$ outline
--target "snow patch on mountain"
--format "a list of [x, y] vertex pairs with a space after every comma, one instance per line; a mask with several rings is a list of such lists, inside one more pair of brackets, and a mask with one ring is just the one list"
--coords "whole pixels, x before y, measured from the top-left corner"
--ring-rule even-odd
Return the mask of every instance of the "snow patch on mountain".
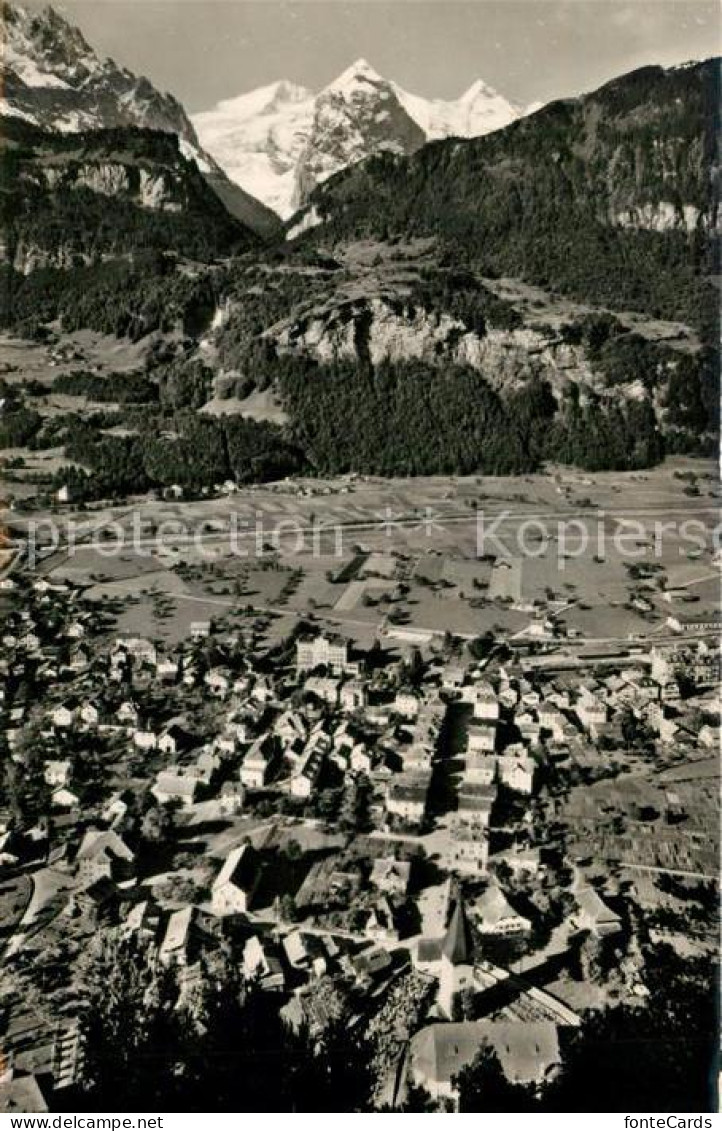
[[291, 213], [295, 181], [295, 169], [310, 132], [314, 111], [314, 94], [304, 87], [285, 81], [279, 81], [234, 98], [220, 102], [215, 109], [194, 115], [193, 122], [206, 150], [213, 155], [231, 179], [282, 216], [287, 216]]
[[192, 120], [203, 146], [235, 182], [275, 210], [283, 219], [291, 216], [313, 186], [348, 165], [381, 150], [407, 154], [426, 141], [452, 136], [473, 137], [489, 133], [538, 108], [538, 104], [525, 110], [478, 79], [456, 100], [428, 99], [411, 93], [379, 74], [367, 60], [360, 58], [317, 94], [284, 79], [219, 103], [215, 108], [196, 114]]
[[522, 115], [521, 107], [505, 98], [479, 79], [458, 99], [449, 101], [438, 99], [428, 100], [405, 91], [393, 83], [399, 101], [424, 131], [428, 141], [454, 136], [463, 137], [481, 136], [506, 126]]

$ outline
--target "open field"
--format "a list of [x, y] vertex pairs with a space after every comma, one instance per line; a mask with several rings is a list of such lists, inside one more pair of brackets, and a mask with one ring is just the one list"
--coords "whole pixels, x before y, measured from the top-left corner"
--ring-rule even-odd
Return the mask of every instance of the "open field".
[[240, 415], [260, 421], [268, 421], [281, 424], [286, 422], [288, 418], [286, 413], [276, 399], [270, 389], [264, 390], [255, 390], [248, 396], [244, 398], [234, 397], [215, 397], [206, 403], [201, 410], [203, 413], [217, 416], [231, 414]]
[[[667, 634], [669, 615], [713, 613], [719, 605], [719, 573], [714, 557], [713, 533], [719, 519], [712, 463], [677, 459], [645, 473], [581, 475], [567, 469], [521, 478], [438, 477], [387, 481], [344, 477], [336, 481], [298, 480], [242, 489], [229, 496], [185, 502], [142, 499], [122, 507], [98, 507], [75, 513], [72, 506], [33, 516], [43, 539], [51, 535], [41, 524], [58, 521], [59, 548], [39, 565], [44, 573], [90, 586], [90, 595], [130, 602], [121, 616], [123, 627], [151, 625], [161, 638], [178, 639], [191, 621], [246, 611], [278, 612], [291, 625], [297, 617], [312, 614], [346, 631], [373, 635], [395, 625], [434, 634], [478, 635], [491, 630], [522, 636], [546, 611], [569, 637], [580, 640], [623, 640]], [[160, 594], [166, 601], [165, 616], [152, 616]], [[697, 475], [697, 494], [689, 492], [688, 472]], [[28, 529], [29, 519], [17, 515], [18, 534]], [[76, 545], [67, 546], [70, 530]]]
[[26, 384], [35, 380], [50, 388], [59, 375], [79, 368], [90, 369], [96, 372], [129, 372], [140, 368], [149, 347], [149, 339], [134, 344], [127, 339], [119, 339], [88, 330], [82, 330], [72, 333], [62, 333], [62, 354], [50, 345], [0, 334], [0, 376], [10, 384]]

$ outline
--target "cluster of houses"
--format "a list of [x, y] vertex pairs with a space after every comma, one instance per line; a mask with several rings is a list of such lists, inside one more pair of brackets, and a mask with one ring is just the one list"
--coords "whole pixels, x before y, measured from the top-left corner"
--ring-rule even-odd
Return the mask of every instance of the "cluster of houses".
[[[524, 825], [547, 766], [563, 764], [580, 745], [602, 752], [623, 746], [630, 716], [660, 743], [714, 754], [721, 730], [710, 711], [691, 710], [681, 671], [702, 697], [720, 678], [719, 650], [701, 641], [683, 641], [607, 669], [562, 670], [534, 677], [516, 659], [491, 666], [433, 650], [423, 659], [414, 650], [361, 657], [339, 636], [321, 633], [295, 640], [295, 666], [271, 673], [249, 635], [216, 632], [209, 622], [194, 623], [188, 640], [175, 649], [159, 647], [142, 635], [103, 636], [92, 608], [70, 583], [33, 582], [4, 623], [0, 661], [0, 707], [5, 743], [1, 754], [22, 771], [39, 768], [48, 811], [30, 830], [17, 802], [0, 801], [0, 876], [51, 865], [63, 880], [54, 896], [55, 922], [81, 936], [106, 929], [143, 940], [160, 964], [179, 971], [183, 987], [191, 986], [200, 955], [232, 934], [246, 976], [256, 978], [298, 1022], [314, 1020], [312, 987], [321, 978], [337, 978], [358, 989], [390, 985], [397, 974], [395, 948], [404, 943], [404, 918], [418, 898], [412, 861], [393, 846], [405, 840], [423, 853], [430, 836], [446, 878], [436, 934], [420, 929], [406, 946], [406, 962], [437, 987], [431, 1024], [415, 1036], [409, 1059], [409, 1076], [440, 1097], [451, 1095], [451, 1078], [483, 1043], [491, 1042], [515, 1079], [532, 1082], [558, 1062], [558, 1028], [577, 1023], [558, 1003], [530, 997], [535, 1022], [457, 1021], [459, 995], [485, 993], [499, 972], [488, 966], [481, 976], [475, 956], [479, 939], [528, 937], [534, 925], [494, 870], [493, 832], [512, 804], [519, 836], [502, 857], [509, 870], [538, 874], [541, 861]], [[241, 835], [218, 863], [206, 891], [167, 901], [145, 884], [133, 812], [218, 822], [289, 811], [298, 824], [319, 827], [322, 799], [330, 789], [342, 794], [361, 781], [368, 787], [368, 828], [346, 828], [346, 840], [369, 837], [363, 863], [340, 850], [311, 858], [293, 895], [296, 924], [280, 906], [263, 902], [270, 849]], [[571, 926], [604, 937], [620, 932], [620, 918], [581, 876], [574, 882]], [[72, 1024], [53, 1029], [53, 1080], [71, 1080]], [[129, 784], [111, 789], [84, 766], [84, 753], [100, 751], [122, 769]], [[19, 1052], [11, 1057], [10, 1079], [35, 1098], [33, 1076]], [[15, 1049], [7, 1032], [24, 1031], [19, 1005], [2, 1018], [4, 1048]], [[353, 926], [337, 931], [318, 909], [354, 910]], [[25, 930], [18, 927], [6, 950], [9, 960], [23, 953]], [[205, 706], [205, 726], [182, 706], [191, 697]], [[50, 1039], [37, 1017], [29, 1029]], [[463, 894], [467, 887], [475, 893], [467, 908]]]

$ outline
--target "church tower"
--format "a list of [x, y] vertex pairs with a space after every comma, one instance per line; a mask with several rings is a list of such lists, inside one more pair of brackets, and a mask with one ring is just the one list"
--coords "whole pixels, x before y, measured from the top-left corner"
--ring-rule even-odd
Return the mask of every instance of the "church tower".
[[438, 1001], [441, 1012], [448, 1018], [453, 1019], [454, 1000], [457, 994], [474, 986], [473, 966], [473, 940], [461, 898], [458, 897], [442, 947]]

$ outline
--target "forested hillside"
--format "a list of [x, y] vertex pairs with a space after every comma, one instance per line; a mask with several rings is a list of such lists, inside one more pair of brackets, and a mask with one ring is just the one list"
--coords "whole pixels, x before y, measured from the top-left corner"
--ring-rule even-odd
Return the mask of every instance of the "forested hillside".
[[337, 175], [314, 192], [308, 217], [322, 220], [300, 239], [326, 245], [351, 238], [404, 238], [433, 235], [439, 237], [456, 263], [471, 263], [487, 273], [520, 277], [577, 298], [689, 322], [712, 334], [717, 299], [706, 281], [717, 263], [708, 239], [717, 224], [717, 151], [719, 131], [719, 62], [712, 60], [670, 70], [650, 66], [621, 77], [583, 98], [552, 103], [533, 115], [481, 139], [434, 142], [407, 159], [383, 154]]
[[[670, 70], [646, 67], [580, 99], [560, 102], [480, 140], [434, 142], [407, 159], [385, 155], [362, 163], [317, 188], [307, 218], [317, 223], [297, 239], [266, 245], [231, 217], [171, 135], [133, 128], [72, 135], [47, 134], [16, 119], [0, 143], [2, 218], [6, 256], [0, 310], [1, 324], [29, 337], [88, 329], [148, 344], [144, 371], [126, 388], [80, 376], [64, 391], [114, 406], [108, 418], [48, 424], [22, 396], [6, 405], [0, 444], [63, 445], [67, 456], [91, 474], [81, 491], [89, 495], [182, 483], [188, 490], [225, 480], [267, 478], [301, 468], [321, 473], [351, 470], [388, 475], [443, 473], [525, 474], [552, 460], [592, 469], [648, 467], [670, 452], [705, 454], [715, 451], [719, 396], [715, 272], [717, 63], [711, 62]], [[285, 421], [283, 428], [243, 419], [245, 397], [269, 392]], [[196, 415], [212, 400], [224, 416]], [[106, 435], [118, 424], [126, 435]]]
[[56, 266], [70, 268], [110, 257], [127, 256], [146, 249], [172, 250], [187, 257], [207, 261], [257, 245], [258, 239], [231, 216], [192, 163], [181, 155], [177, 138], [169, 134], [130, 127], [79, 134], [59, 134], [42, 131], [17, 119], [5, 119], [0, 138], [0, 212], [6, 264], [25, 275], [39, 267]]

